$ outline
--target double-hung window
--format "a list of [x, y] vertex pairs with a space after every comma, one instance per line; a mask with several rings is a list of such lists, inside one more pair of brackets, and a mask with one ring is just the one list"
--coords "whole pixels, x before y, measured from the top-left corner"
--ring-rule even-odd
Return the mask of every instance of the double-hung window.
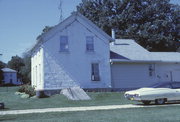
[[91, 66], [91, 80], [94, 81], [100, 81], [99, 68], [99, 64], [97, 63], [92, 63]]
[[69, 50], [68, 40], [68, 36], [60, 36], [60, 52], [68, 52]]
[[86, 39], [86, 51], [91, 52], [95, 51], [94, 50], [94, 41], [93, 36], [87, 36]]

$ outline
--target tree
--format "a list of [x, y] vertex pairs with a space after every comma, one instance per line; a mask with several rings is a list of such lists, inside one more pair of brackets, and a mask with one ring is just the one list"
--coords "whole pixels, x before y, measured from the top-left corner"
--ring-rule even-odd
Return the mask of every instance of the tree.
[[0, 69], [1, 69], [7, 66], [7, 64], [1, 61], [0, 62]]
[[6, 65], [4, 62], [0, 61], [0, 84], [2, 84], [2, 80], [4, 79], [3, 72], [1, 69], [7, 66]]
[[11, 60], [8, 62], [8, 67], [15, 70], [19, 73], [20, 73], [20, 70], [23, 65], [24, 67], [24, 62], [22, 58], [16, 55], [17, 56], [12, 56]]
[[0, 68], [0, 84], [2, 84], [2, 80], [5, 78], [3, 76], [3, 72]]
[[17, 78], [20, 79], [22, 78], [22, 76], [20, 72], [22, 66], [24, 66], [24, 62], [22, 58], [16, 55], [17, 56], [12, 56], [11, 60], [8, 62], [8, 67], [17, 71]]
[[116, 38], [131, 38], [135, 40], [144, 47], [151, 51], [175, 51], [178, 49], [180, 41], [180, 6], [176, 5], [170, 4], [170, 0], [83, 0], [77, 7], [78, 12], [79, 12], [88, 18], [98, 26], [103, 29], [106, 33], [111, 34], [111, 28], [115, 28], [117, 32]]
[[45, 33], [49, 31], [54, 27], [52, 26], [45, 26], [43, 30], [42, 29], [42, 33], [35, 39], [40, 40], [42, 35]]
[[23, 83], [29, 83], [31, 82], [30, 78], [31, 80], [31, 55], [30, 51], [28, 51], [23, 54], [23, 58], [22, 58], [18, 56], [17, 55], [12, 57], [10, 61], [8, 63], [8, 67], [13, 69], [17, 71], [17, 77], [20, 78]]
[[20, 74], [21, 74], [23, 83], [30, 83], [31, 81], [31, 55], [30, 51], [28, 51], [23, 54], [23, 58], [24, 66], [21, 67]]

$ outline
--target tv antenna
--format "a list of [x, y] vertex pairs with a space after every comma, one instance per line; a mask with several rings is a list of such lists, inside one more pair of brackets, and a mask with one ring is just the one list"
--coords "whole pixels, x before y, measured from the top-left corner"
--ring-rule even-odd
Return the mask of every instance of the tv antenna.
[[59, 4], [58, 8], [60, 12], [60, 15], [59, 22], [62, 22], [63, 21], [63, 17], [62, 4], [63, 3], [62, 0], [59, 0]]

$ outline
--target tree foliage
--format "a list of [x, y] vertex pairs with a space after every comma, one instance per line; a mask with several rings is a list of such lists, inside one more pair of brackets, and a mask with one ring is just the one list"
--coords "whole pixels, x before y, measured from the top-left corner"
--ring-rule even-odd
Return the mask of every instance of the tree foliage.
[[22, 58], [18, 56], [17, 55], [12, 57], [11, 59], [8, 63], [8, 67], [17, 71], [17, 75], [19, 79], [22, 79], [20, 80], [24, 83], [29, 83], [31, 82], [30, 78], [31, 80], [31, 58], [30, 60], [31, 56], [29, 51], [24, 53]]
[[7, 66], [6, 65], [4, 62], [0, 61], [0, 84], [2, 84], [2, 80], [4, 79], [3, 72], [1, 69]]
[[11, 60], [8, 62], [8, 67], [17, 71], [17, 78], [20, 79], [22, 78], [22, 76], [20, 72], [22, 66], [24, 66], [24, 63], [22, 58], [16, 55], [17, 56], [12, 56]]
[[1, 69], [7, 66], [7, 64], [1, 61], [0, 62], [0, 69]]
[[28, 52], [25, 52], [23, 55], [23, 59], [24, 65], [25, 66], [21, 67], [20, 73], [22, 77], [22, 81], [25, 83], [30, 83], [31, 81], [31, 54], [28, 50]]
[[3, 76], [3, 72], [0, 68], [0, 83], [1, 85], [4, 78]]
[[180, 45], [179, 46], [180, 36], [180, 6], [176, 5], [170, 4], [170, 0], [83, 0], [77, 7], [78, 12], [79, 12], [88, 18], [107, 33], [110, 35], [111, 33], [111, 28], [114, 28], [116, 31], [116, 38], [130, 38], [136, 40], [140, 44], [146, 48], [151, 51], [176, 51]]
[[23, 65], [24, 67], [24, 62], [22, 58], [16, 55], [17, 56], [12, 56], [11, 60], [8, 62], [8, 67], [15, 70], [19, 73], [20, 73], [20, 70]]

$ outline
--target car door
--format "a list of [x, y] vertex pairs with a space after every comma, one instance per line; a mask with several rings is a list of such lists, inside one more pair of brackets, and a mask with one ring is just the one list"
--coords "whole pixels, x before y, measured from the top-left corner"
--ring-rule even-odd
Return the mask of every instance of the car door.
[[171, 84], [172, 86], [172, 90], [174, 90], [173, 94], [174, 98], [174, 100], [180, 100], [180, 82], [178, 83], [179, 82], [175, 82]]

